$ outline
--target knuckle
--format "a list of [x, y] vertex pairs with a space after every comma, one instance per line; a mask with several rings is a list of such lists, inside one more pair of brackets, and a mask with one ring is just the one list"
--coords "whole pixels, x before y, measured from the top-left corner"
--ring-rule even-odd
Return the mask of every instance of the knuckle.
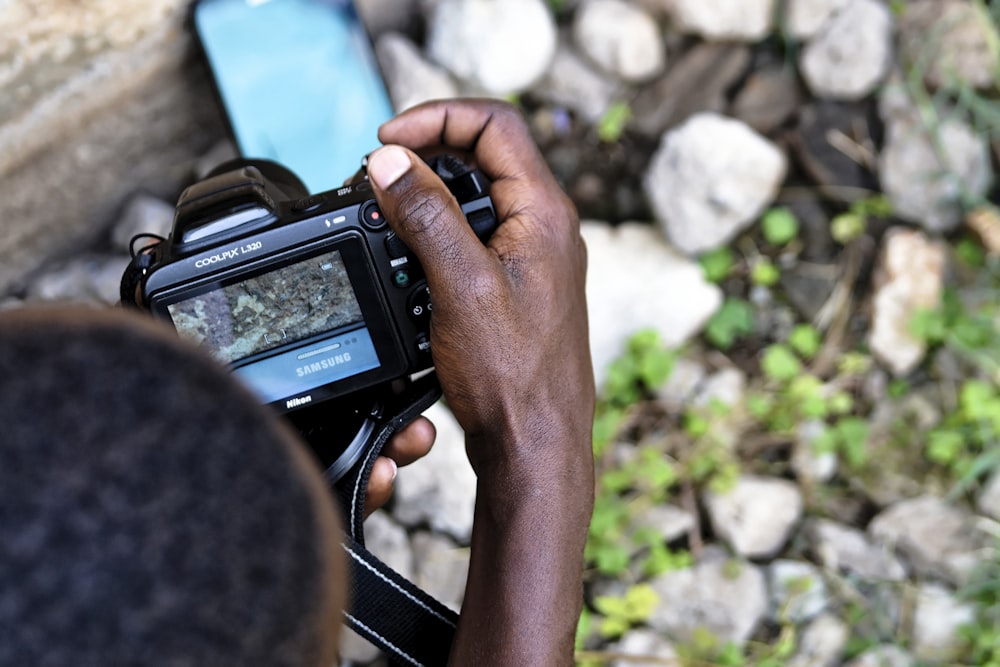
[[397, 208], [397, 221], [410, 233], [416, 235], [429, 233], [436, 229], [449, 210], [449, 204], [439, 194], [422, 190], [416, 190], [403, 195], [399, 201]]

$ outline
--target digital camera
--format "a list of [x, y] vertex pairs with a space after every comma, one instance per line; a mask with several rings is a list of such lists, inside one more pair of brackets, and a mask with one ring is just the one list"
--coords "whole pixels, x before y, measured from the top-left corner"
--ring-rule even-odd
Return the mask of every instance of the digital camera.
[[[421, 266], [387, 224], [363, 173], [342, 188], [310, 196], [293, 173], [270, 161], [238, 160], [219, 167], [211, 176], [187, 188], [180, 196], [170, 237], [136, 254], [122, 278], [122, 303], [136, 306], [172, 323], [179, 333], [204, 346], [259, 396], [260, 400], [283, 413], [307, 412], [311, 406], [378, 388], [431, 367], [429, 325], [432, 303]], [[451, 156], [428, 161], [453, 194], [477, 236], [485, 242], [498, 224], [486, 177]]]

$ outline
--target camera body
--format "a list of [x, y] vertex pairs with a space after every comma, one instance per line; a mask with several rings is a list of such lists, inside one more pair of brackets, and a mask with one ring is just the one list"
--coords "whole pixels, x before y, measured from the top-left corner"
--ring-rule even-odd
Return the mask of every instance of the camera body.
[[[365, 176], [339, 189], [310, 196], [292, 173], [270, 161], [237, 160], [221, 167], [204, 180], [187, 188], [179, 199], [170, 238], [136, 254], [122, 278], [122, 303], [136, 306], [172, 323], [179, 333], [206, 347], [266, 403], [284, 414], [391, 383], [432, 367], [429, 337], [430, 295], [420, 264], [387, 224]], [[477, 236], [485, 242], [498, 223], [485, 176], [446, 155], [428, 161], [453, 193]]]

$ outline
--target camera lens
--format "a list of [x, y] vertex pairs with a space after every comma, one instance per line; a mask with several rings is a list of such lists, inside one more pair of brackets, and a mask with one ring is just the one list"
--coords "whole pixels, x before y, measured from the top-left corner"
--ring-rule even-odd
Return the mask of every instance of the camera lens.
[[373, 230], [377, 230], [386, 226], [386, 222], [385, 217], [379, 208], [376, 202], [372, 201], [362, 207], [360, 217], [362, 224], [366, 227]]

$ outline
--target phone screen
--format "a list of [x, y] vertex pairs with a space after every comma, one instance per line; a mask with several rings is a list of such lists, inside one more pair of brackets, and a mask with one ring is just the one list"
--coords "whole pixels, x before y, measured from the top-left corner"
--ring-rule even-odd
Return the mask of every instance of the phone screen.
[[394, 114], [366, 33], [350, 0], [200, 0], [195, 7], [194, 17], [196, 30], [211, 68], [239, 150], [244, 157], [272, 159], [292, 170], [313, 193], [336, 188], [359, 169], [362, 157], [378, 147], [377, 128]]

